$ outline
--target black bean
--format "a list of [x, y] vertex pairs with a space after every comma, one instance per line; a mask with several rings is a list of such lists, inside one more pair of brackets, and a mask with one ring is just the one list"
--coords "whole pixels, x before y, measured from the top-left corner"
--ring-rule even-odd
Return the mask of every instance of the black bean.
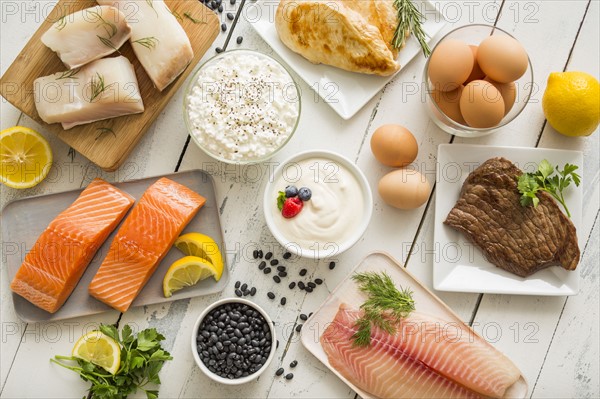
[[255, 287], [252, 287], [250, 291], [250, 295], [253, 296], [256, 294], [257, 290]]
[[237, 4], [236, 3], [236, 0], [230, 0], [230, 4], [233, 5]]
[[218, 12], [221, 13], [224, 11], [224, 7], [221, 5], [219, 5], [218, 8]]
[[277, 266], [277, 270], [281, 272], [282, 272], [286, 271], [286, 267], [282, 265], [278, 265], [280, 266]]
[[238, 288], [237, 290], [236, 288], [235, 293], [238, 297], [241, 297], [243, 295], [242, 290], [241, 292]]
[[275, 294], [272, 292], [268, 292], [267, 295], [270, 299], [274, 299], [275, 298]]
[[276, 283], [280, 283], [281, 282], [281, 278], [277, 275], [275, 275], [274, 274], [273, 279]]
[[335, 268], [336, 264], [335, 262], [331, 261], [329, 264], [329, 269], [332, 270]]
[[295, 329], [297, 331], [295, 332], [300, 332], [302, 328], [302, 324], [298, 324]]
[[299, 273], [300, 276], [305, 276], [307, 273], [307, 269], [301, 269]]
[[241, 291], [245, 291], [248, 287], [249, 286], [245, 283], [241, 285]]
[[265, 255], [265, 259], [268, 260], [272, 258], [273, 254], [272, 252], [267, 252]]
[[275, 266], [279, 264], [279, 261], [276, 259], [274, 259], [270, 261], [270, 265], [273, 266]]
[[293, 360], [290, 364], [291, 369], [292, 368], [295, 368], [296, 367], [298, 363], [297, 360]]
[[278, 271], [278, 275], [281, 277], [285, 277], [287, 276], [287, 272], [283, 271], [280, 271], [279, 273]]
[[304, 290], [306, 287], [304, 283], [305, 282], [300, 281], [299, 283], [298, 281], [298, 287], [302, 290]]
[[234, 15], [231, 13], [227, 13], [227, 15], [226, 15], [229, 20], [233, 20], [234, 19]]
[[315, 278], [315, 282], [317, 285], [321, 285], [323, 282], [323, 280], [319, 278], [317, 278], [316, 280]]
[[296, 282], [292, 282], [289, 284], [289, 288], [291, 289], [294, 289], [296, 285]]
[[267, 274], [271, 273], [271, 268], [267, 267], [263, 270], [264, 275], [265, 274]]
[[222, 25], [221, 23], [221, 29], [224, 33], [227, 29], [227, 26], [224, 22]]
[[280, 376], [284, 373], [284, 369], [283, 368], [279, 368], [276, 372], [275, 374], [276, 376]]
[[216, 47], [215, 50], [217, 53], [222, 53], [224, 50], [222, 48], [218, 47]]
[[300, 319], [304, 321], [308, 320], [308, 318], [306, 314], [300, 314]]
[[242, 36], [238, 36], [236, 40], [237, 44], [241, 44], [243, 40], [243, 37]]
[[243, 295], [246, 296], [248, 296], [250, 294], [250, 290], [246, 289], [247, 290], [243, 291]]
[[240, 287], [241, 282], [240, 281], [236, 281], [235, 286], [234, 286], [236, 289]]
[[285, 379], [289, 380], [293, 379], [294, 376], [293, 373], [288, 373], [285, 377]]
[[282, 297], [280, 301], [281, 306], [282, 305], [285, 305], [286, 303], [286, 297]]
[[291, 253], [290, 252], [286, 252], [283, 254], [283, 258], [285, 259], [289, 259], [291, 257]]
[[258, 258], [261, 258], [262, 260], [263, 256], [263, 252], [264, 251], [260, 250], [258, 252]]
[[310, 293], [313, 292], [313, 288], [309, 286], [305, 286], [307, 287], [305, 288], [306, 292]]
[[308, 281], [307, 286], [314, 289], [315, 287], [316, 289], [316, 284], [313, 282], [309, 282]]
[[212, 8], [212, 9], [216, 9], [218, 6], [217, 2], [218, 1], [214, 0], [210, 3]]
[[259, 264], [258, 268], [260, 269], [258, 270], [262, 270], [266, 267], [266, 263], [265, 261], [261, 261]]

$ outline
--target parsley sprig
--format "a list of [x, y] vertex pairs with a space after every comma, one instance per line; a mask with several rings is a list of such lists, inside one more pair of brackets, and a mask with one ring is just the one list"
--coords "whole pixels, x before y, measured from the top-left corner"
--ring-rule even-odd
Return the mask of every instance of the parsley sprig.
[[[165, 361], [172, 360], [172, 356], [162, 348], [160, 342], [166, 338], [153, 328], [146, 329], [134, 335], [132, 329], [127, 324], [123, 327], [121, 333], [112, 325], [101, 325], [100, 330], [105, 334], [118, 342], [121, 347], [121, 366], [115, 375], [110, 374], [100, 367], [79, 358], [57, 355], [51, 361], [61, 366], [78, 373], [82, 379], [92, 383], [90, 390], [91, 398], [98, 399], [124, 399], [130, 394], [134, 393], [139, 389], [145, 392], [147, 399], [158, 399], [158, 389], [148, 389], [147, 384], [160, 385], [159, 373]], [[78, 365], [73, 366], [62, 361], [76, 361]]]
[[397, 288], [390, 276], [386, 273], [364, 272], [366, 273], [358, 273], [352, 276], [353, 280], [358, 283], [359, 290], [367, 294], [368, 298], [360, 307], [363, 311], [363, 316], [355, 322], [358, 329], [353, 336], [354, 344], [358, 346], [369, 346], [371, 339], [371, 333], [372, 325], [390, 334], [396, 333], [396, 324], [403, 318], [407, 317], [415, 308], [415, 304], [412, 296], [412, 292], [408, 289]]
[[563, 191], [573, 182], [576, 186], [580, 185], [581, 178], [575, 171], [580, 167], [566, 163], [561, 171], [557, 165], [555, 169], [545, 158], [538, 166], [538, 170], [534, 173], [523, 173], [518, 180], [518, 189], [521, 194], [520, 202], [522, 206], [532, 206], [536, 207], [539, 203], [539, 199], [536, 194], [540, 191], [545, 191], [548, 193], [562, 205], [569, 219], [571, 215], [564, 198]]

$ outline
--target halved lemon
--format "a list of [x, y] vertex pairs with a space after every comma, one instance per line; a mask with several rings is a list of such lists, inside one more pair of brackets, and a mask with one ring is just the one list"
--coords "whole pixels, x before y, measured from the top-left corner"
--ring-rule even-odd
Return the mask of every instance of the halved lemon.
[[26, 127], [18, 126], [14, 126], [0, 132], [0, 181], [9, 187], [19, 189], [31, 188], [41, 182], [47, 175], [52, 164], [52, 152], [49, 144], [44, 137], [34, 130]]
[[72, 351], [72, 356], [82, 359], [101, 367], [113, 375], [119, 370], [120, 364], [120, 346], [115, 340], [98, 330], [94, 330], [82, 336], [76, 343]]
[[186, 256], [173, 263], [169, 268], [163, 280], [163, 292], [165, 297], [171, 297], [173, 292], [177, 291], [185, 287], [193, 286], [200, 281], [212, 276], [217, 280], [217, 270], [215, 266], [205, 259], [194, 256]]
[[217, 282], [221, 278], [223, 271], [223, 264], [222, 255], [218, 246], [214, 239], [204, 234], [193, 232], [182, 235], [175, 241], [174, 246], [188, 256], [194, 256], [206, 259], [208, 261], [214, 266], [217, 272], [215, 279]]

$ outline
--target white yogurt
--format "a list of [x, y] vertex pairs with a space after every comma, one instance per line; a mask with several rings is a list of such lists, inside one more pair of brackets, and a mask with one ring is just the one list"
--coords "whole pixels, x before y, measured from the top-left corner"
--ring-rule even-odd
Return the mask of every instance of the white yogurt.
[[[298, 162], [288, 164], [274, 182], [272, 191], [273, 205], [271, 209], [273, 221], [277, 228], [290, 245], [296, 245], [303, 249], [307, 249], [324, 256], [337, 253], [337, 249], [360, 229], [365, 217], [365, 198], [358, 180], [353, 173], [341, 164], [325, 158], [309, 158]], [[294, 185], [298, 188], [307, 187], [313, 192], [310, 200], [304, 202], [302, 210], [297, 216], [287, 219], [283, 217], [276, 204], [276, 199], [279, 191], [284, 191], [287, 185]]]
[[263, 159], [273, 153], [285, 143], [295, 128], [299, 114], [299, 100], [296, 86], [288, 72], [274, 60], [258, 53], [242, 50], [228, 52], [203, 66], [189, 92], [187, 99], [187, 111], [191, 134], [204, 149], [218, 158], [231, 161], [249, 161]]

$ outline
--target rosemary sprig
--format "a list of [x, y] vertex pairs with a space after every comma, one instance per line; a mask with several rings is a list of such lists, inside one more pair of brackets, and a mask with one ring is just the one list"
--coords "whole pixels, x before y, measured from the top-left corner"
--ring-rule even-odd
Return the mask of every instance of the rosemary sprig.
[[393, 0], [398, 13], [398, 24], [393, 39], [393, 46], [398, 49], [402, 48], [405, 45], [407, 32], [412, 33], [418, 41], [422, 49], [423, 53], [427, 58], [430, 55], [431, 51], [426, 41], [426, 36], [422, 28], [422, 23], [424, 16], [412, 2], [411, 0]]
[[61, 75], [56, 78], [56, 80], [67, 79], [71, 78], [74, 79], [78, 79], [77, 74], [80, 70], [80, 68], [76, 68], [74, 69], [68, 70], [61, 73]]
[[154, 49], [159, 42], [160, 42], [158, 38], [152, 37], [144, 37], [146, 38], [141, 38], [132, 42], [132, 43], [136, 43], [141, 45], [145, 47], [150, 50]]
[[391, 334], [395, 333], [395, 325], [403, 318], [407, 317], [415, 308], [412, 296], [412, 292], [408, 289], [397, 288], [390, 276], [386, 273], [365, 272], [356, 274], [352, 276], [353, 280], [358, 283], [359, 290], [367, 294], [369, 298], [360, 306], [363, 311], [363, 316], [355, 322], [358, 329], [353, 336], [354, 344], [358, 346], [369, 346], [371, 339], [371, 330], [373, 326], [378, 328]]
[[106, 90], [105, 81], [104, 82], [104, 77], [97, 72], [96, 77], [92, 77], [91, 82], [91, 89], [92, 91], [89, 102], [91, 103]]
[[184, 12], [184, 17], [185, 17], [191, 20], [194, 24], [198, 24], [198, 23], [202, 24], [206, 24], [207, 23], [206, 21], [202, 21], [194, 18], [189, 12]]
[[109, 127], [100, 127], [95, 130], [99, 132], [96, 137], [95, 140], [96, 141], [105, 134], [108, 133], [112, 134], [116, 139], [117, 136], [113, 129]]

